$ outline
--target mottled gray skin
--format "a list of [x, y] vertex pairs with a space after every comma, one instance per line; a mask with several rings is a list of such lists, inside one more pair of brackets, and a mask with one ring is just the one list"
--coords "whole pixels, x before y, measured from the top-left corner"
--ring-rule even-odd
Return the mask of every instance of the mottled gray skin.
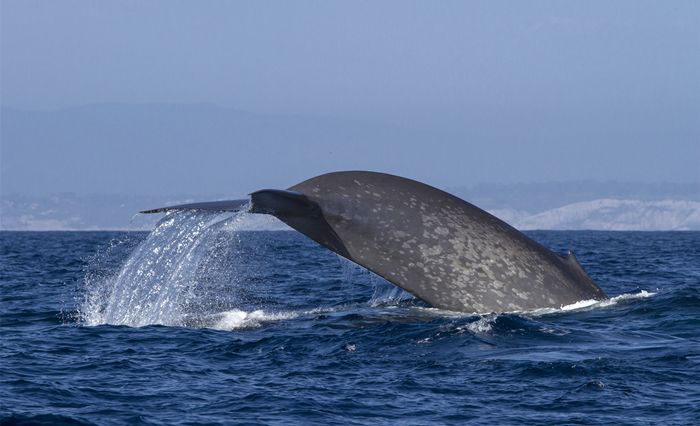
[[382, 173], [353, 171], [330, 173], [313, 178], [291, 187], [290, 191], [303, 194], [321, 209], [318, 215], [296, 215], [290, 211], [274, 214], [291, 226], [334, 251], [372, 271], [435, 307], [449, 310], [475, 313], [518, 311], [567, 305], [582, 300], [607, 298], [605, 294], [588, 276], [572, 254], [565, 258], [558, 256], [492, 215], [450, 194], [416, 181]]

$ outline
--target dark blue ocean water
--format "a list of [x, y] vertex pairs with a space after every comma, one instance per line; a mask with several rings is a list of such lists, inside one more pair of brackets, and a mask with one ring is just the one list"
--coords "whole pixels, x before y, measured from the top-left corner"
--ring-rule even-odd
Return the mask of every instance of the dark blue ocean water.
[[236, 218], [219, 223], [210, 216], [194, 215], [167, 218], [154, 234], [131, 232], [0, 232], [1, 337], [0, 360], [0, 414], [4, 422], [115, 424], [263, 424], [698, 424], [700, 420], [700, 232], [529, 232], [530, 236], [559, 253], [572, 248], [588, 271], [613, 300], [559, 310], [507, 314], [469, 315], [434, 310], [293, 232], [237, 232]]

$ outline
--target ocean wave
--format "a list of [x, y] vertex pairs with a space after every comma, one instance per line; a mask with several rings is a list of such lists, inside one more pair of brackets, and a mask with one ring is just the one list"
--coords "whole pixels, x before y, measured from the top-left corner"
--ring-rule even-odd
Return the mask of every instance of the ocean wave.
[[603, 300], [597, 300], [593, 299], [583, 300], [567, 305], [564, 305], [559, 308], [543, 308], [530, 311], [518, 312], [513, 313], [518, 313], [527, 314], [531, 316], [547, 315], [549, 314], [574, 311], [579, 311], [587, 309], [602, 308], [613, 306], [623, 301], [642, 299], [654, 296], [657, 293], [644, 290], [642, 290], [636, 293], [626, 293]]
[[286, 320], [296, 318], [299, 314], [295, 312], [279, 312], [273, 313], [260, 310], [256, 310], [249, 312], [241, 310], [236, 309], [213, 315], [217, 318], [211, 326], [205, 327], [220, 330], [230, 331], [236, 329], [260, 327], [264, 323], [275, 321]]

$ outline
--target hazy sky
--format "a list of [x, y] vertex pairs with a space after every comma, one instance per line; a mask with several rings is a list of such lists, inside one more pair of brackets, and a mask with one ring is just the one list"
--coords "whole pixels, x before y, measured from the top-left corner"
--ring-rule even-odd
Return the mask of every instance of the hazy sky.
[[[576, 179], [700, 182], [700, 2], [696, 1], [420, 1], [275, 1], [2, 1], [2, 106], [24, 109], [56, 109], [96, 103], [208, 103], [266, 114], [334, 117], [397, 127], [418, 137], [380, 141], [382, 155], [394, 156], [385, 164], [378, 160], [362, 163], [372, 152], [342, 157], [328, 153], [348, 138], [327, 136], [328, 151], [319, 154], [312, 166], [285, 162], [283, 137], [278, 141], [280, 152], [267, 172], [281, 180], [342, 168], [373, 168], [425, 179], [442, 186], [467, 185], [477, 182], [517, 182]], [[216, 161], [215, 154], [199, 156], [196, 166], [205, 169]], [[25, 157], [10, 158], [11, 148], [4, 153], [2, 163], [28, 161]], [[145, 180], [147, 170], [133, 169], [134, 179]], [[96, 186], [84, 191], [107, 192], [115, 188]], [[18, 142], [5, 140], [10, 133], [3, 133], [3, 146]], [[5, 185], [15, 177], [4, 174]]]

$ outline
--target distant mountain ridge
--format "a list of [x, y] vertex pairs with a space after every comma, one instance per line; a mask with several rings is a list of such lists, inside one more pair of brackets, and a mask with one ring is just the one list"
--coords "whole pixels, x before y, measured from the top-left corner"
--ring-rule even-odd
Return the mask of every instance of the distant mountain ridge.
[[599, 199], [597, 200], [579, 202], [533, 214], [527, 212], [510, 209], [494, 209], [489, 211], [520, 230], [591, 230], [636, 231], [700, 230], [700, 201], [674, 200], [650, 201], [623, 199]]
[[584, 180], [584, 181], [501, 184], [482, 183], [469, 187], [464, 186], [448, 188], [448, 191], [484, 209], [498, 209], [507, 208], [525, 211], [531, 213], [539, 213], [569, 204], [606, 199], [621, 199], [645, 201], [677, 200], [700, 201], [700, 183], [653, 183], [625, 182]]

